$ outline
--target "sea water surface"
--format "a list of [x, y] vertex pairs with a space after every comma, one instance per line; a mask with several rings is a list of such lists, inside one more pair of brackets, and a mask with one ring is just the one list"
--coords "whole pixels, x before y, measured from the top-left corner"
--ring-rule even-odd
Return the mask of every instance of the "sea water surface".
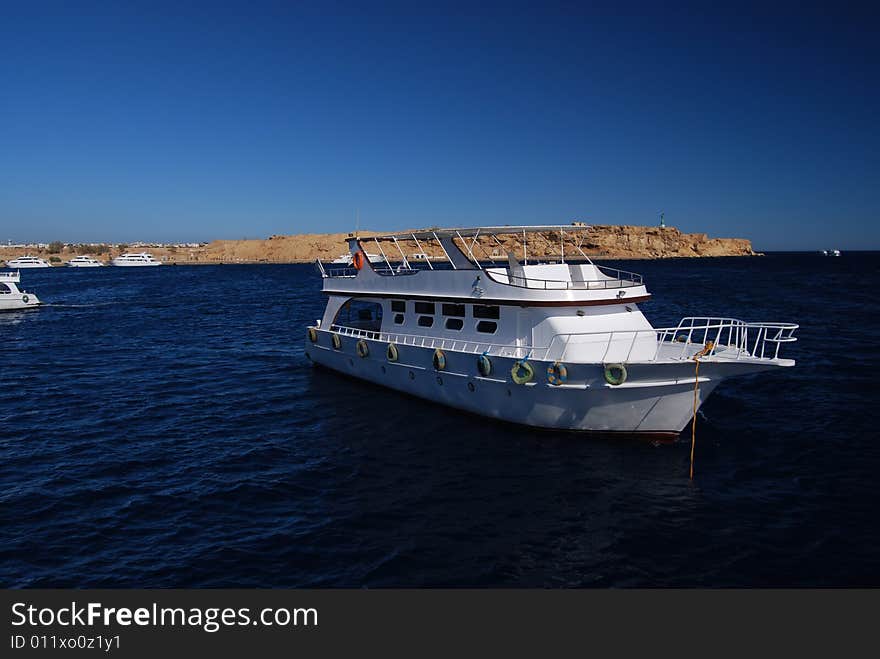
[[876, 523], [880, 473], [878, 417], [880, 259], [876, 253], [848, 253], [839, 258], [810, 254], [773, 254], [763, 257], [613, 263], [643, 273], [654, 299], [640, 306], [656, 326], [673, 324], [683, 315], [713, 315], [800, 323], [799, 341], [784, 352], [799, 361], [796, 368], [725, 381], [709, 399], [698, 418], [695, 481], [688, 479], [690, 436], [665, 446], [629, 439], [599, 439], [502, 425], [310, 367], [304, 355], [305, 326], [321, 315], [320, 279], [310, 266], [284, 265], [22, 270], [23, 287], [35, 291], [48, 305], [36, 311], [0, 314], [0, 587], [577, 586], [880, 586], [880, 525]]

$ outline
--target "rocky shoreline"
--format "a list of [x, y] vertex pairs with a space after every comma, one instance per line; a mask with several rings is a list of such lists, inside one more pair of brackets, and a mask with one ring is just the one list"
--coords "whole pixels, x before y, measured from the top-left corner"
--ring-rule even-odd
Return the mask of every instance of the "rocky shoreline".
[[[737, 256], [757, 256], [749, 240], [740, 238], [711, 238], [705, 233], [684, 233], [673, 227], [649, 227], [625, 225], [598, 225], [579, 232], [580, 249], [592, 259], [647, 259]], [[241, 263], [297, 263], [333, 260], [347, 251], [345, 240], [350, 233], [275, 235], [266, 239], [230, 240], [216, 240], [199, 247], [173, 248], [158, 247], [146, 248], [132, 248], [128, 251], [146, 251], [168, 263], [194, 264]], [[560, 256], [559, 233], [531, 234], [528, 241], [528, 254], [530, 258], [552, 259]], [[71, 258], [85, 252], [67, 246], [59, 252], [51, 253], [45, 249], [4, 248], [0, 245], [0, 259], [5, 261], [27, 253], [53, 260], [55, 265], [62, 265]], [[520, 254], [519, 238], [510, 235], [499, 244], [486, 242], [482, 244], [488, 254], [503, 256], [508, 249]], [[121, 253], [120, 245], [90, 253], [101, 260], [108, 260]], [[582, 257], [569, 241], [566, 245], [566, 258], [573, 259]], [[442, 257], [439, 247], [423, 245], [428, 257]], [[400, 260], [400, 253], [395, 250], [387, 255], [391, 261]], [[366, 239], [383, 233], [364, 231], [359, 234]], [[378, 251], [367, 244], [368, 251]]]

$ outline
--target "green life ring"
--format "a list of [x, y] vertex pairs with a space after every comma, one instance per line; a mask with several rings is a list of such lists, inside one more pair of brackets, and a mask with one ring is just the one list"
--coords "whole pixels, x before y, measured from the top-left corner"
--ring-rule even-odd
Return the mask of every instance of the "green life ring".
[[393, 343], [389, 343], [386, 350], [386, 357], [389, 362], [397, 362], [399, 358], [399, 352], [397, 346]]
[[436, 349], [433, 355], [433, 365], [436, 370], [441, 371], [445, 370], [446, 366], [446, 359], [445, 355], [442, 350]]
[[308, 329], [308, 337], [311, 342], [314, 343], [317, 341], [317, 333], [315, 329], [311, 327], [309, 328]]
[[627, 379], [627, 372], [626, 367], [622, 364], [616, 363], [618, 364], [607, 364], [604, 368], [604, 376], [607, 383], [611, 385], [616, 386], [623, 384]]
[[547, 367], [547, 378], [549, 383], [554, 386], [559, 386], [567, 381], [567, 369], [563, 363], [557, 361]]
[[534, 376], [534, 369], [528, 361], [524, 360], [517, 360], [511, 369], [511, 377], [516, 384], [522, 385], [532, 380]]
[[363, 338], [357, 342], [356, 347], [356, 351], [359, 357], [366, 358], [369, 354], [369, 347], [367, 343]]
[[332, 344], [334, 349], [339, 350], [341, 347], [341, 339], [338, 334], [334, 333], [332, 335], [331, 333], [332, 340]]
[[492, 371], [492, 363], [487, 355], [483, 354], [478, 358], [477, 363], [479, 373], [484, 377], [488, 377]]

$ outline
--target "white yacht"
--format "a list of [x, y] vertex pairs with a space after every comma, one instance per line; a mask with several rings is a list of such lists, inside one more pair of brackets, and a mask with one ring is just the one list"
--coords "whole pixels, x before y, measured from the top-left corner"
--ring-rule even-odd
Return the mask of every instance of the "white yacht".
[[[350, 253], [346, 253], [331, 261], [331, 264], [337, 265], [338, 264], [351, 266], [353, 262], [353, 255]], [[364, 252], [371, 263], [382, 263], [382, 256], [375, 254]]]
[[110, 263], [114, 266], [140, 267], [147, 266], [158, 266], [162, 265], [161, 261], [157, 260], [149, 253], [144, 252], [142, 253], [125, 253], [113, 259]]
[[52, 266], [45, 260], [31, 255], [25, 255], [7, 262], [6, 267], [19, 269], [28, 268], [48, 268]]
[[[401, 265], [372, 265], [359, 238], [348, 239], [353, 268], [332, 270], [317, 262], [327, 302], [323, 317], [307, 330], [305, 354], [315, 364], [449, 406], [510, 422], [551, 429], [675, 436], [685, 428], [699, 406], [725, 378], [790, 367], [796, 362], [779, 356], [782, 345], [795, 341], [796, 324], [784, 323], [751, 323], [732, 318], [686, 317], [673, 327], [653, 328], [638, 306], [651, 298], [640, 275], [593, 264], [580, 248], [582, 227], [535, 226], [432, 230], [371, 238], [383, 255], [400, 250]], [[559, 237], [560, 257], [553, 265], [528, 262], [527, 236]], [[424, 254], [423, 242], [439, 244], [448, 263], [409, 263], [401, 248], [406, 241]], [[496, 263], [485, 247], [508, 249], [512, 239], [522, 238], [522, 261], [508, 251], [506, 262]], [[577, 262], [566, 261], [566, 236], [580, 254]]]
[[80, 268], [89, 267], [102, 267], [106, 265], [104, 263], [92, 257], [84, 255], [81, 255], [69, 260], [67, 264], [70, 267], [76, 267]]
[[35, 294], [20, 290], [17, 285], [20, 281], [20, 272], [4, 272], [0, 274], [0, 311], [17, 310], [38, 307], [42, 303]]

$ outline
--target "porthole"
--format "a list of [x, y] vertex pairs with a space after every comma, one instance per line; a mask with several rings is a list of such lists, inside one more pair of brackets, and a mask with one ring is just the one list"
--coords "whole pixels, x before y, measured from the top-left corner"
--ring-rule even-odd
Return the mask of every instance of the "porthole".
[[410, 371], [409, 372], [409, 378], [412, 380], [414, 380], [415, 376], [414, 372]]
[[477, 332], [493, 334], [497, 331], [497, 323], [493, 321], [488, 321], [484, 320], [478, 322], [476, 328]]
[[437, 379], [437, 384], [442, 386], [443, 382], [442, 378], [438, 376]]
[[472, 392], [476, 391], [475, 390], [475, 385], [471, 382], [469, 382], [467, 386], [469, 391]]
[[507, 389], [507, 396], [510, 397], [512, 396], [512, 391], [509, 389]]

